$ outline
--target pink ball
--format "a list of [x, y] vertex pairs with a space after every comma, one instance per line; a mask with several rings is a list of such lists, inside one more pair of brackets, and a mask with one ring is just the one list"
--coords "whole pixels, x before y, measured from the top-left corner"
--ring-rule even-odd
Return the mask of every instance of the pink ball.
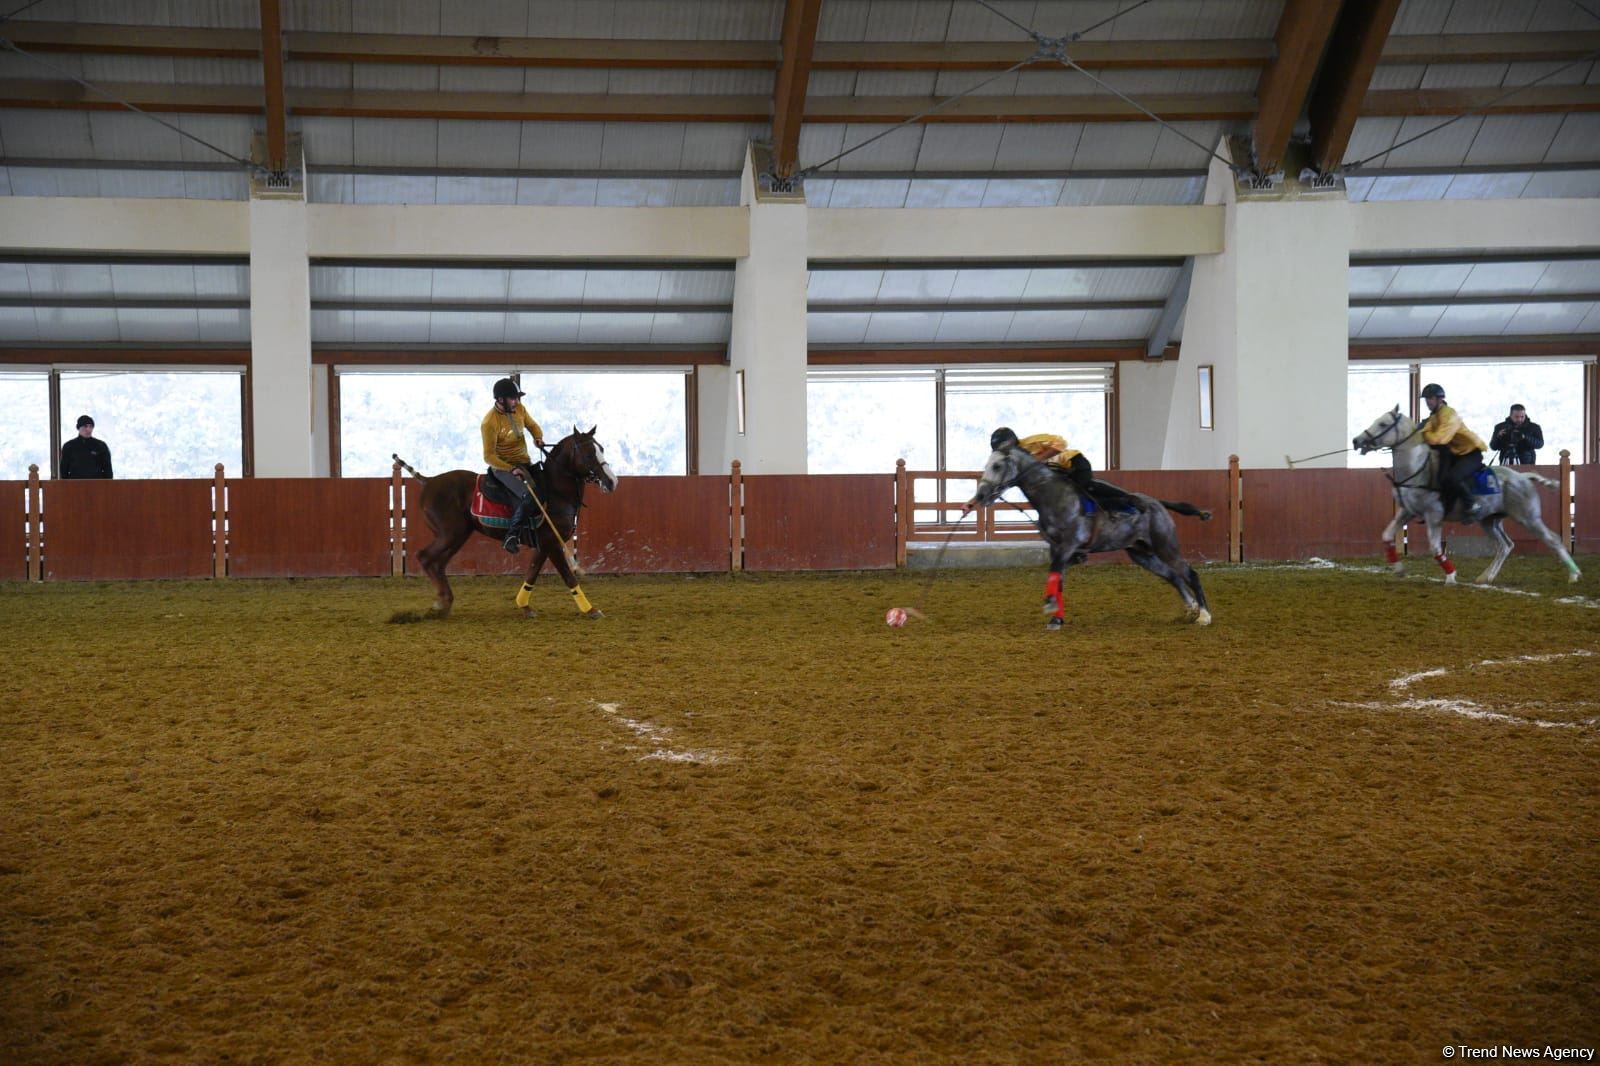
[[888, 626], [897, 628], [904, 626], [907, 620], [907, 613], [905, 609], [896, 607], [888, 610], [885, 620]]

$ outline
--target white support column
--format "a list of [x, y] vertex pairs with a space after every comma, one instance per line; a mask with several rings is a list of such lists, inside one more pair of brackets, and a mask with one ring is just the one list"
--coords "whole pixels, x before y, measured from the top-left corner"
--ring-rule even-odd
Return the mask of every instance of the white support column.
[[303, 200], [253, 199], [250, 203], [251, 375], [254, 470], [256, 476], [312, 476], [317, 468], [313, 460], [313, 415], [307, 206]]
[[[763, 202], [757, 198], [754, 168], [748, 150], [742, 181], [741, 201], [749, 211], [749, 254], [736, 262], [728, 371], [701, 375], [708, 394], [721, 382], [720, 394], [702, 395], [702, 429], [718, 428], [714, 407], [723, 411], [721, 452], [711, 451], [712, 438], [703, 438], [702, 472], [720, 472], [734, 459], [740, 460], [744, 474], [805, 473], [807, 461], [806, 371], [807, 208], [803, 203]], [[745, 431], [740, 433], [739, 412], [741, 381]]]
[[[1352, 230], [1349, 204], [1341, 193], [1308, 193], [1294, 189], [1272, 198], [1238, 199], [1232, 174], [1219, 163], [1213, 163], [1205, 199], [1226, 205], [1224, 250], [1220, 254], [1197, 257], [1178, 363], [1172, 383], [1161, 462], [1165, 468], [1222, 468], [1235, 452], [1245, 467], [1283, 468], [1285, 456], [1332, 450], [1347, 442], [1348, 272]], [[1199, 367], [1212, 366], [1214, 430], [1200, 429]], [[1343, 466], [1338, 455], [1318, 461], [1317, 466]]]

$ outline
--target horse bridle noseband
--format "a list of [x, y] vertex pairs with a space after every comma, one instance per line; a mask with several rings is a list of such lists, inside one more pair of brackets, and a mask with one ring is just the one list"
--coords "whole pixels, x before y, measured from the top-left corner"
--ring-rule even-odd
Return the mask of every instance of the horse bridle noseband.
[[[1390, 412], [1392, 420], [1375, 438], [1368, 430], [1370, 448], [1380, 448], [1393, 451], [1421, 432], [1426, 424], [1426, 420], [1419, 421], [1411, 432], [1391, 445], [1379, 445], [1376, 440], [1397, 427], [1401, 416], [1398, 410]], [[1396, 490], [1409, 486], [1414, 479], [1428, 471], [1428, 465], [1425, 461], [1416, 472], [1397, 482], [1392, 475], [1384, 474]]]

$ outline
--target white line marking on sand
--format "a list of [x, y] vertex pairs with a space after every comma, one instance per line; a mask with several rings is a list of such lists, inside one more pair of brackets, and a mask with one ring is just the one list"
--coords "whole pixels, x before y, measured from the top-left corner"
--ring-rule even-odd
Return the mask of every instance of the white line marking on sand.
[[[640, 761], [652, 760], [679, 763], [702, 764], [714, 764], [729, 761], [729, 756], [713, 750], [675, 749], [668, 746], [673, 730], [668, 727], [623, 715], [620, 710], [621, 704], [595, 701], [595, 705], [609, 718], [651, 745], [651, 750], [640, 756]], [[638, 750], [630, 746], [628, 750]]]
[[[1487, 709], [1472, 700], [1407, 696], [1390, 702], [1372, 701], [1363, 702], [1329, 701], [1330, 706], [1383, 711], [1401, 710], [1449, 713], [1474, 720], [1533, 726], [1544, 729], [1584, 729], [1600, 725], [1600, 716], [1571, 721], [1559, 721], [1514, 715]], [[1597, 653], [1591, 650], [1580, 649], [1568, 652], [1518, 656], [1503, 659], [1486, 659], [1470, 664], [1469, 669], [1531, 663], [1541, 663], [1574, 658], [1593, 658]], [[1449, 675], [1453, 672], [1448, 668], [1441, 667], [1398, 676], [1389, 682], [1389, 689], [1397, 695], [1403, 693], [1414, 683], [1429, 678]], [[1580, 705], [1588, 706], [1592, 701], [1580, 701]]]

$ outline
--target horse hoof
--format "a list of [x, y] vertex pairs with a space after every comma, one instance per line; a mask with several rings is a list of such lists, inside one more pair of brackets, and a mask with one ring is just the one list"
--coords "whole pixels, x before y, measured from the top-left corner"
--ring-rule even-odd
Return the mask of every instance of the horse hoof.
[[1581, 571], [1575, 569], [1569, 573], [1568, 582], [1569, 584], [1578, 582], [1582, 576]]
[[532, 619], [536, 617], [535, 612], [530, 608], [524, 607], [520, 609], [521, 616], [525, 619]]
[[1444, 583], [1447, 585], [1457, 585], [1457, 575], [1454, 573], [1450, 573], [1444, 576]]
[[1391, 574], [1396, 577], [1404, 577], [1405, 571], [1403, 564], [1396, 563], [1391, 566], [1390, 569]]
[[1193, 618], [1195, 625], [1205, 626], [1211, 623], [1212, 617], [1209, 611], [1205, 609], [1201, 609]]
[[1064, 629], [1064, 618], [1053, 617], [1046, 622], [1047, 630], [1054, 631]]
[[605, 617], [602, 611], [598, 608], [594, 608], [582, 616], [589, 619], [600, 619]]

